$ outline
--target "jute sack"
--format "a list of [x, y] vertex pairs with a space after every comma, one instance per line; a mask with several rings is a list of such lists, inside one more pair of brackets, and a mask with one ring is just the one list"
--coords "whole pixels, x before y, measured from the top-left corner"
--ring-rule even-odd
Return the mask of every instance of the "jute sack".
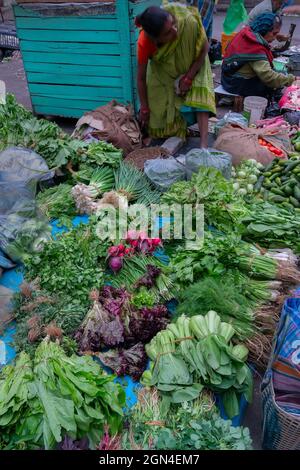
[[233, 165], [237, 165], [243, 160], [254, 159], [266, 166], [277, 156], [259, 144], [259, 139], [261, 138], [270, 143], [276, 148], [281, 150], [284, 154], [283, 158], [287, 158], [287, 153], [292, 150], [289, 137], [287, 132], [279, 128], [268, 129], [244, 128], [237, 125], [228, 124], [219, 131], [219, 134], [214, 146], [217, 149], [232, 155], [232, 161]]
[[77, 122], [75, 130], [73, 134], [75, 137], [84, 138], [90, 137], [105, 141], [113, 144], [114, 146], [123, 150], [125, 156], [131, 152], [142, 147], [142, 137], [138, 123], [135, 118], [132, 109], [130, 105], [126, 106], [113, 100], [106, 105], [98, 108], [93, 111], [84, 114], [84, 116]]

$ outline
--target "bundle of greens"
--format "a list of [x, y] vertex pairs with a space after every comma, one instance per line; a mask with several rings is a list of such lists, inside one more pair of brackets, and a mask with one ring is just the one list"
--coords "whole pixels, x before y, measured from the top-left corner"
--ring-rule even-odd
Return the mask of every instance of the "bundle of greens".
[[125, 197], [129, 203], [134, 202], [148, 206], [151, 204], [155, 204], [159, 202], [160, 198], [160, 192], [154, 189], [143, 173], [135, 167], [125, 163], [121, 163], [119, 169], [115, 173], [115, 187], [116, 197], [123, 199]]
[[[157, 303], [161, 300], [169, 300], [177, 296], [174, 294], [176, 294], [173, 283], [169, 275], [169, 269], [161, 263], [159, 259], [154, 256], [146, 256], [142, 254], [124, 258], [122, 269], [116, 274], [110, 275], [107, 276], [107, 280], [112, 286], [121, 288], [123, 287], [129, 292], [134, 293], [137, 287], [145, 286], [154, 295]], [[158, 277], [152, 268], [153, 275], [149, 276], [149, 265], [160, 269], [160, 273]]]
[[71, 227], [71, 220], [77, 213], [74, 201], [71, 192], [73, 186], [67, 183], [63, 183], [59, 185], [45, 190], [37, 194], [37, 203], [42, 213], [49, 219], [60, 219], [60, 222], [67, 227]]
[[104, 279], [103, 269], [101, 264], [104, 260], [108, 246], [106, 243], [100, 242], [96, 234], [96, 228], [91, 221], [87, 226], [83, 224], [66, 233], [60, 234], [56, 240], [52, 240], [44, 246], [43, 250], [37, 255], [28, 258], [25, 263], [26, 273], [26, 279], [31, 280], [39, 277], [41, 288], [46, 291], [64, 296], [68, 296], [78, 301], [84, 306], [89, 305], [89, 292], [94, 288], [98, 288], [103, 285]]
[[103, 364], [111, 369], [119, 376], [129, 375], [134, 381], [138, 381], [142, 375], [146, 368], [148, 360], [144, 344], [138, 343], [128, 349], [120, 349], [112, 350], [105, 352], [94, 353], [95, 356], [98, 357]]
[[181, 313], [191, 317], [195, 315], [205, 315], [209, 311], [215, 309], [220, 316], [222, 321], [232, 324], [239, 340], [243, 340], [252, 336], [254, 332], [254, 319], [253, 305], [249, 299], [240, 291], [238, 286], [233, 281], [232, 276], [226, 275], [221, 277], [215, 277], [207, 276], [183, 290], [181, 292], [179, 299], [179, 303], [176, 313], [177, 318]]
[[150, 369], [144, 373], [142, 383], [149, 386], [155, 386], [169, 403], [176, 403], [196, 399], [204, 385], [211, 390], [221, 394], [227, 415], [231, 418], [238, 414], [239, 408], [239, 396], [243, 393], [249, 403], [252, 398], [252, 376], [250, 370], [245, 363], [248, 353], [247, 348], [241, 344], [233, 346], [231, 340], [235, 334], [234, 328], [229, 324], [221, 321], [220, 317], [214, 311], [210, 311], [206, 316], [195, 316], [190, 319], [184, 316], [179, 317], [176, 323], [169, 324], [166, 330], [160, 332], [146, 347], [146, 351], [152, 362]]
[[84, 150], [87, 144], [78, 140], [73, 139], [62, 131], [56, 124], [43, 119], [37, 119], [28, 111], [22, 106], [17, 103], [13, 95], [7, 95], [6, 104], [0, 105], [0, 143], [1, 141], [0, 151], [9, 146], [22, 146], [32, 149], [43, 157], [50, 168], [64, 165], [71, 160], [75, 160]]
[[[149, 342], [160, 330], [165, 328], [168, 322], [168, 313], [167, 308], [163, 305], [142, 306], [138, 308], [131, 302], [132, 297], [125, 289], [119, 289], [109, 286], [105, 286], [99, 293], [93, 292], [95, 299], [94, 303], [80, 327], [76, 333], [75, 338], [78, 343], [81, 352], [95, 353], [101, 360], [106, 365], [110, 367], [119, 375], [127, 374], [136, 379], [140, 377], [146, 366], [147, 358], [145, 353], [143, 344]], [[119, 346], [118, 350], [100, 354], [100, 350]]]
[[123, 449], [138, 450], [146, 449], [155, 450], [193, 450], [228, 450], [232, 449], [241, 450], [251, 449], [251, 440], [248, 428], [232, 427], [231, 422], [221, 419], [210, 395], [202, 392], [198, 399], [192, 402], [184, 402], [178, 405], [172, 405], [166, 414], [164, 404], [155, 388], [151, 389], [143, 388], [138, 395], [138, 401], [128, 416], [129, 429], [122, 434], [122, 445]]
[[201, 167], [198, 173], [193, 175], [191, 181], [175, 183], [171, 187], [169, 191], [162, 196], [162, 202], [166, 203], [171, 205], [175, 203], [182, 204], [204, 204], [204, 215], [206, 223], [226, 233], [237, 232], [241, 229], [243, 218], [247, 216], [248, 210], [241, 196], [237, 195], [234, 190], [232, 183], [227, 181], [217, 169], [206, 167]]
[[[72, 195], [75, 201], [76, 206], [79, 212], [83, 214], [91, 214], [97, 212], [101, 200], [96, 199], [113, 188], [114, 184], [114, 174], [112, 169], [108, 167], [104, 166], [98, 168], [93, 171], [93, 173], [89, 179], [89, 183], [88, 185], [80, 183], [73, 187], [72, 191]], [[82, 176], [78, 178], [82, 178]]]
[[122, 150], [116, 148], [111, 144], [104, 141], [100, 141], [96, 142], [93, 142], [89, 144], [85, 153], [79, 156], [73, 160], [75, 164], [79, 164], [80, 171], [84, 168], [87, 163], [89, 168], [96, 168], [100, 166], [104, 165], [108, 166], [112, 168], [118, 168], [123, 158], [122, 154]]
[[22, 445], [27, 449], [36, 449], [41, 448], [52, 449], [67, 435], [76, 440], [87, 437], [91, 448], [95, 448], [103, 434], [104, 426], [108, 424], [112, 433], [116, 433], [120, 430], [123, 414], [122, 409], [125, 405], [125, 393], [120, 385], [113, 383], [114, 377], [106, 375], [97, 363], [89, 357], [81, 357], [77, 356], [67, 357], [58, 344], [44, 340], [36, 351], [33, 362], [24, 351], [18, 356], [15, 366], [6, 366], [0, 374], [0, 425], [1, 437], [5, 444], [5, 449], [14, 449]]
[[48, 335], [54, 339], [58, 339], [66, 353], [71, 354], [77, 350], [77, 343], [71, 338], [80, 325], [86, 314], [87, 309], [71, 297], [64, 297], [56, 296], [45, 291], [41, 291], [39, 286], [23, 283], [20, 292], [14, 296], [14, 317], [16, 321], [16, 333], [14, 337], [14, 345], [18, 353], [24, 351], [32, 357], [41, 340]]
[[241, 244], [239, 236], [233, 233], [224, 235], [214, 231], [206, 231], [204, 235], [204, 242], [202, 247], [197, 250], [186, 250], [184, 246], [179, 247], [171, 256], [170, 261], [170, 266], [172, 277], [177, 284], [184, 287], [188, 283], [193, 283], [206, 274], [213, 276], [223, 275], [227, 270], [230, 265], [232, 259], [234, 259], [241, 253], [245, 251], [247, 244]]
[[300, 230], [300, 214], [298, 210], [291, 211], [278, 204], [258, 200], [249, 206], [249, 214], [245, 217], [243, 222], [245, 227], [243, 235], [244, 239], [268, 248], [270, 247], [279, 248], [289, 247], [295, 251], [295, 253], [300, 253], [300, 246], [299, 242]]

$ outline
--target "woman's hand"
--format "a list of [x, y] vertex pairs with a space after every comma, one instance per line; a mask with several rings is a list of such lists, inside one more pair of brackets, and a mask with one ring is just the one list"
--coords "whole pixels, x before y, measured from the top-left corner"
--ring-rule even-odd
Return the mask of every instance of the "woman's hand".
[[148, 123], [149, 123], [150, 115], [150, 109], [145, 107], [141, 107], [139, 114], [139, 120], [141, 124], [142, 129], [143, 128], [147, 127]]
[[280, 42], [286, 42], [291, 38], [289, 37], [291, 36], [287, 35], [278, 34], [276, 37], [277, 41]]
[[185, 75], [185, 76], [182, 77], [179, 83], [179, 88], [182, 95], [185, 95], [190, 89], [192, 85], [192, 80]]

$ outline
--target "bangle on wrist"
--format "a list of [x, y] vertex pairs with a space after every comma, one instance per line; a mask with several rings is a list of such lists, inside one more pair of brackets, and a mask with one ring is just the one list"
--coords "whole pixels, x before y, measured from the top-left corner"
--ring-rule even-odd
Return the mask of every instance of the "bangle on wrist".
[[183, 80], [186, 84], [191, 86], [193, 81], [193, 79], [192, 81], [189, 77], [185, 76], [183, 79]]

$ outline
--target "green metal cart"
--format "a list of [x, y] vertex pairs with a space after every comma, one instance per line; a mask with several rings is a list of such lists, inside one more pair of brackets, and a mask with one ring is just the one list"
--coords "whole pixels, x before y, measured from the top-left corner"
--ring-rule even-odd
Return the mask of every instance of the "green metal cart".
[[138, 105], [136, 86], [136, 44], [138, 32], [134, 25], [134, 17], [150, 5], [161, 5], [161, 0], [117, 0], [98, 3], [62, 4], [29, 3], [14, 6], [17, 32], [34, 113], [38, 114], [78, 118], [84, 113], [105, 104], [114, 99], [123, 103], [132, 103], [136, 110]]

